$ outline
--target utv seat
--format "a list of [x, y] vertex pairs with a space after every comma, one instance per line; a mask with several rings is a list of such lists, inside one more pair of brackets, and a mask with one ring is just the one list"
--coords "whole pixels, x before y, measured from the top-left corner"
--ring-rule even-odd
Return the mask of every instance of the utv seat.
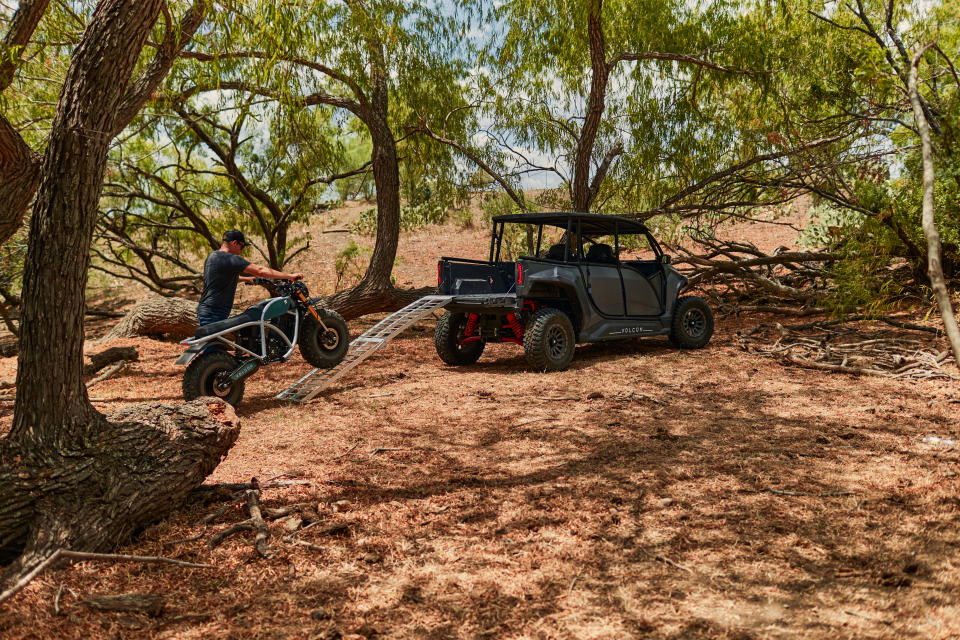
[[239, 314], [230, 318], [198, 327], [195, 331], [194, 338], [203, 338], [234, 327], [250, 322], [258, 322], [262, 316], [263, 310], [269, 299], [248, 308]]
[[610, 264], [616, 264], [617, 260], [615, 255], [611, 246], [607, 244], [594, 244], [587, 250], [585, 258], [587, 262]]

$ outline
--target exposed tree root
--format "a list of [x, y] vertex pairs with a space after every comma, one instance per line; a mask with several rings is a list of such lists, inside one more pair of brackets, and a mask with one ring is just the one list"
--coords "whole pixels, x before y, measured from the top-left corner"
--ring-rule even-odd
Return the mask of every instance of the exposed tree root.
[[83, 425], [72, 425], [63, 432], [71, 435], [56, 444], [55, 449], [22, 446], [8, 439], [0, 443], [0, 557], [8, 564], [3, 579], [15, 581], [60, 550], [75, 552], [104, 552], [124, 543], [138, 530], [162, 518], [183, 504], [190, 492], [204, 480], [226, 454], [239, 435], [240, 423], [231, 406], [218, 399], [204, 398], [181, 405], [158, 403], [130, 407]]

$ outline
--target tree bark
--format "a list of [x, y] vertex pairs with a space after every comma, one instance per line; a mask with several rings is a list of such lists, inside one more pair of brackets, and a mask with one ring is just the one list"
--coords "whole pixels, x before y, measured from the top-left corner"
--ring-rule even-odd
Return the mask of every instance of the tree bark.
[[105, 551], [127, 540], [138, 530], [169, 515], [210, 474], [237, 439], [241, 426], [232, 407], [219, 399], [203, 398], [182, 405], [158, 403], [124, 409], [73, 430], [75, 450], [53, 453], [7, 440], [0, 443], [0, 561], [17, 560], [6, 570], [6, 579], [30, 568], [57, 549]]
[[111, 133], [121, 128], [117, 112], [123, 103], [136, 62], [159, 12], [162, 0], [101, 0], [75, 52], [64, 83], [41, 169], [42, 177], [33, 214], [25, 264], [16, 408], [10, 438], [20, 443], [29, 442], [55, 452], [73, 430], [83, 431], [82, 425], [100, 422], [100, 417], [89, 402], [82, 376], [83, 328], [85, 293], [92, 236], [97, 215]]
[[135, 306], [101, 341], [105, 341], [121, 338], [166, 335], [178, 338], [191, 338], [199, 325], [196, 316], [197, 303], [181, 298], [155, 296], [147, 299]]
[[31, 149], [4, 116], [0, 114], [0, 244], [4, 243], [12, 237], [20, 227], [25, 213], [36, 191], [40, 181], [40, 156]]
[[921, 48], [913, 58], [908, 81], [909, 94], [920, 138], [923, 170], [922, 226], [927, 246], [929, 279], [937, 301], [946, 332], [953, 351], [956, 362], [960, 367], [960, 331], [953, 310], [950, 295], [945, 282], [941, 261], [941, 241], [934, 217], [934, 201], [935, 171], [929, 125], [922, 106], [918, 89], [918, 69], [921, 58], [932, 45], [932, 43]]
[[22, 50], [29, 42], [49, 4], [49, 0], [22, 0], [19, 4], [18, 8], [11, 19], [9, 28], [0, 47], [0, 91], [6, 89], [12, 82], [21, 58], [20, 54]]

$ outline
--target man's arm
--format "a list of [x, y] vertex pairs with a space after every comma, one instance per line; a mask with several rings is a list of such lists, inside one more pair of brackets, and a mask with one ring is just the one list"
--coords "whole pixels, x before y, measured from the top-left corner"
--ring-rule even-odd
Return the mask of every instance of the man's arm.
[[302, 273], [290, 273], [279, 271], [266, 267], [250, 263], [242, 273], [252, 276], [274, 279], [301, 280], [303, 277]]

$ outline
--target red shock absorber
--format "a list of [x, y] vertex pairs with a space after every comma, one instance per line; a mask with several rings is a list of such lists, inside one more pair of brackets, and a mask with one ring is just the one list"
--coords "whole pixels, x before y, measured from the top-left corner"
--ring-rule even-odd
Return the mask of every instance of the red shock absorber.
[[475, 313], [470, 313], [464, 327], [464, 336], [469, 337], [473, 335], [479, 323], [479, 315]]
[[522, 323], [517, 319], [516, 315], [511, 313], [506, 316], [507, 321], [509, 325], [515, 334], [516, 338], [521, 339], [524, 337], [524, 327]]

